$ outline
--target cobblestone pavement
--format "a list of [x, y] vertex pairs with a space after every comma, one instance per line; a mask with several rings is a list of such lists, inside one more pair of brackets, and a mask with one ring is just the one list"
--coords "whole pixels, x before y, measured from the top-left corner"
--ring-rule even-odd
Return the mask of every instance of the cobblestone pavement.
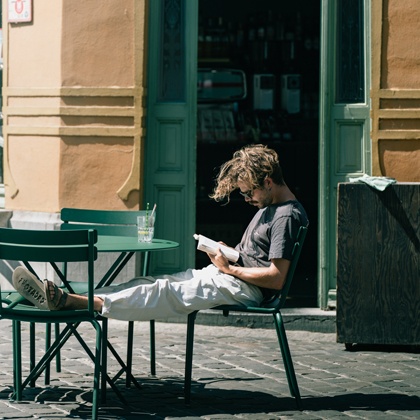
[[[186, 324], [156, 323], [157, 376], [149, 377], [149, 323], [135, 323], [135, 356], [132, 371], [142, 387], [126, 389], [122, 378], [117, 383], [129, 405], [123, 405], [112, 391], [108, 391], [108, 402], [100, 408], [100, 419], [328, 419], [345, 418], [368, 419], [420, 419], [420, 354], [416, 348], [404, 348], [356, 347], [356, 351], [346, 351], [343, 344], [336, 343], [334, 334], [303, 331], [287, 331], [302, 399], [302, 411], [297, 410], [294, 399], [290, 396], [274, 329], [253, 329], [196, 325], [192, 400], [190, 406], [185, 405], [183, 399], [183, 384]], [[9, 321], [2, 321], [0, 348], [0, 419], [40, 419], [89, 418], [91, 409], [92, 364], [76, 341], [70, 341], [62, 352], [62, 373], [51, 372], [51, 386], [44, 387], [42, 376], [35, 387], [24, 390], [24, 402], [16, 403], [9, 400], [12, 382], [11, 328]], [[111, 321], [109, 330], [111, 343], [123, 354], [125, 346], [126, 323]], [[43, 326], [37, 330], [37, 349], [43, 349]], [[27, 370], [28, 340], [24, 332], [24, 369]], [[90, 324], [81, 327], [84, 337], [92, 337]], [[116, 364], [109, 358], [109, 372], [115, 374], [118, 370]]]

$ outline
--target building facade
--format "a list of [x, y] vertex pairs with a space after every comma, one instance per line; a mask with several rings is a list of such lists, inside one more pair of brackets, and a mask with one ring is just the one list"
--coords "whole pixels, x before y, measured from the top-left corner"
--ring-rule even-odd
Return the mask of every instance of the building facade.
[[[5, 218], [12, 227], [57, 228], [60, 208], [135, 209], [157, 202], [157, 236], [179, 241], [182, 246], [175, 252], [157, 257], [152, 262], [153, 273], [176, 271], [202, 263], [196, 254], [193, 233], [205, 233], [234, 246], [252, 213], [239, 199], [222, 208], [208, 199], [217, 166], [236, 149], [247, 143], [266, 143], [278, 150], [288, 183], [307, 208], [312, 225], [293, 295], [307, 306], [334, 307], [335, 279], [337, 184], [363, 174], [394, 177], [401, 182], [420, 182], [420, 77], [417, 71], [420, 59], [420, 39], [417, 28], [420, 6], [417, 1], [377, 0], [301, 0], [293, 2], [267, 0], [256, 2], [189, 0], [101, 0], [99, 8], [95, 0], [2, 0], [3, 56], [3, 167], [5, 195]], [[215, 86], [233, 78], [231, 69], [244, 73], [244, 96], [224, 92], [222, 96], [199, 88], [202, 73]]]

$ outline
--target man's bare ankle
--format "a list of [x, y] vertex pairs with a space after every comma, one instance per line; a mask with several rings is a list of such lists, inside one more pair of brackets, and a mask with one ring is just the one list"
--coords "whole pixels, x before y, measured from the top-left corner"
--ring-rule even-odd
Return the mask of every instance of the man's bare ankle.
[[94, 297], [94, 310], [98, 312], [102, 312], [103, 304], [103, 299], [99, 297], [95, 296]]

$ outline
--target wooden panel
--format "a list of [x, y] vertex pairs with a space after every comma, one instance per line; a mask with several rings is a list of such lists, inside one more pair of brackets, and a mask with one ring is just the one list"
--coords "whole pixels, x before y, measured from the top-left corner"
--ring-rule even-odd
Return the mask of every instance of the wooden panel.
[[[183, 225], [178, 221], [182, 220], [182, 205], [185, 201], [185, 189], [183, 185], [155, 185], [155, 196], [159, 205], [157, 209], [156, 226], [155, 237], [161, 237], [166, 239], [173, 238], [178, 238], [182, 236]], [[159, 252], [154, 255], [152, 261], [152, 273], [155, 275], [181, 271], [183, 268], [181, 265], [182, 260], [181, 255], [181, 249], [179, 248], [170, 252]]]
[[156, 148], [157, 157], [156, 158], [158, 165], [156, 169], [157, 172], [162, 171], [179, 171], [183, 170], [182, 142], [185, 133], [183, 120], [158, 118], [157, 125], [158, 137], [160, 140]]
[[364, 127], [363, 129], [364, 121], [351, 122], [347, 121], [342, 121], [336, 121], [337, 129], [337, 152], [336, 157], [337, 161], [336, 168], [336, 174], [344, 174], [360, 172], [362, 171], [362, 152], [364, 142], [363, 139]]
[[394, 344], [420, 344], [420, 255], [420, 183], [395, 184], [380, 192], [364, 184], [343, 183], [339, 185], [337, 251], [337, 341], [345, 343]]

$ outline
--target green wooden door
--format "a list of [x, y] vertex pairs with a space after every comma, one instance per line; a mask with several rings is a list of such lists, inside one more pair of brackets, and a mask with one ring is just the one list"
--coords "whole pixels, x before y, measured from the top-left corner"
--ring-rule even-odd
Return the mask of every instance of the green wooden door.
[[195, 230], [196, 126], [197, 36], [198, 21], [197, 0], [154, 0], [148, 2], [149, 13], [148, 20], [147, 99], [147, 122], [144, 155], [144, 202], [157, 203], [157, 214], [155, 236], [177, 241], [181, 244], [177, 251], [163, 252], [153, 256], [151, 262], [151, 273], [158, 274], [175, 272], [194, 266], [195, 256], [195, 242], [192, 236]]
[[369, 107], [370, 67], [370, 0], [327, 0], [322, 2], [321, 43], [320, 145], [319, 250], [319, 306], [323, 308], [335, 306], [336, 277], [336, 252], [337, 186], [339, 182], [346, 182], [351, 177], [371, 173], [371, 155]]

